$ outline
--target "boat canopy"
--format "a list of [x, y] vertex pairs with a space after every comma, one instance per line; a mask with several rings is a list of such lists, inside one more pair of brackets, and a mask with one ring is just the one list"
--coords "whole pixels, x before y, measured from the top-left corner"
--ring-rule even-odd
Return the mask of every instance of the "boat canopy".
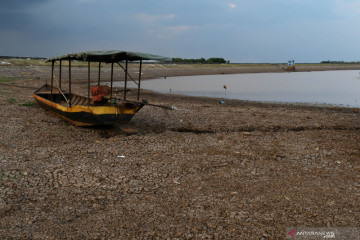
[[114, 50], [107, 50], [105, 51], [90, 51], [74, 53], [68, 54], [47, 59], [46, 62], [54, 62], [60, 60], [76, 60], [81, 61], [104, 62], [109, 63], [114, 62], [118, 62], [126, 60], [130, 61], [151, 60], [167, 62], [173, 61], [171, 58], [162, 56], [145, 53], [137, 52], [133, 52]]

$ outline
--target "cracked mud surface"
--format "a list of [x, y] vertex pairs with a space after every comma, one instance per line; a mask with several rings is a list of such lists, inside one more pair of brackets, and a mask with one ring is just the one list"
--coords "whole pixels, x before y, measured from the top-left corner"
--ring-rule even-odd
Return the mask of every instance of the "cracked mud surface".
[[[132, 123], [139, 131], [129, 136], [118, 128], [81, 128], [70, 125], [61, 119], [35, 105], [23, 104], [32, 100], [32, 89], [1, 85], [0, 98], [0, 153], [0, 239], [262, 239], [279, 239], [286, 237], [286, 227], [295, 226], [324, 227], [358, 227], [360, 219], [360, 114], [356, 110], [257, 103], [227, 100], [225, 104], [219, 104], [216, 99], [187, 97], [144, 92], [143, 97], [152, 103], [176, 106], [177, 110], [172, 111], [146, 106], [134, 117]], [[27, 86], [40, 86], [43, 81], [36, 79], [14, 81], [17, 85], [27, 81]]]

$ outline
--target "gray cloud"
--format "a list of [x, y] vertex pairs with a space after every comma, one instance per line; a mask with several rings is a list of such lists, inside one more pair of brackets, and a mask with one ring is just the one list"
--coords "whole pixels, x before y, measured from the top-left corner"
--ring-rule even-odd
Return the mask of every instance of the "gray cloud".
[[31, 9], [35, 8], [40, 5], [44, 3], [51, 1], [49, 0], [13, 0], [9, 1], [5, 0], [0, 0], [0, 26], [1, 30], [5, 30], [16, 31], [28, 29], [37, 20], [33, 18], [31, 13]]
[[[334, 8], [334, 0], [322, 0], [316, 1], [304, 0], [300, 1], [272, 0], [244, 1], [192, 0], [171, 1], [165, 0], [54, 0], [0, 0], [0, 54], [5, 55], [47, 56], [48, 57], [74, 51], [112, 49], [152, 52], [162, 55], [187, 58], [214, 57], [223, 57], [232, 61], [269, 62], [280, 62], [294, 57], [297, 61], [310, 62], [331, 59], [358, 60], [357, 47], [360, 34], [355, 30], [359, 21], [358, 8], [352, 4], [344, 5]], [[237, 5], [236, 9], [229, 6], [230, 1]]]
[[0, 10], [1, 12], [10, 11], [23, 10], [28, 8], [32, 6], [36, 6], [36, 5], [44, 3], [50, 1], [50, 0], [10, 0], [0, 0], [0, 4], [1, 8]]

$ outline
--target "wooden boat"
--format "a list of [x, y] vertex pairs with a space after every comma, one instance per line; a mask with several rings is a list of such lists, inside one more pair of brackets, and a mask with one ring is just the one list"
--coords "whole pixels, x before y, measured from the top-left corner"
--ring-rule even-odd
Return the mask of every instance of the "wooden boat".
[[[46, 83], [44, 86], [34, 92], [33, 96], [40, 106], [54, 113], [77, 126], [84, 126], [107, 125], [118, 123], [128, 123], [136, 113], [138, 111], [144, 106], [144, 103], [129, 102], [125, 101], [119, 104], [99, 104], [91, 103], [91, 99], [80, 95], [65, 93], [61, 94], [58, 88], [52, 87]], [[71, 107], [69, 107], [68, 101], [70, 101]]]
[[[132, 118], [147, 102], [139, 102], [141, 77], [142, 60], [172, 61], [170, 58], [149, 54], [133, 52], [115, 51], [94, 51], [92, 52], [83, 52], [70, 54], [52, 58], [47, 60], [52, 63], [51, 83], [44, 85], [33, 93], [33, 96], [40, 106], [50, 111], [77, 126], [88, 126], [109, 125], [118, 123], [123, 124], [128, 123]], [[87, 83], [88, 96], [81, 96], [71, 92], [71, 61], [75, 60], [88, 62], [88, 85]], [[138, 61], [140, 65], [138, 81], [137, 82], [132, 79], [138, 86], [137, 97], [137, 101], [127, 100], [127, 83], [129, 74], [128, 71], [128, 61]], [[114, 63], [118, 63], [123, 69], [125, 73], [124, 90], [124, 94], [123, 99], [117, 99], [113, 94], [113, 73]], [[111, 63], [111, 87], [100, 86], [100, 68], [101, 62]], [[68, 90], [64, 91], [61, 87], [61, 67], [64, 60], [69, 62]], [[99, 76], [97, 86], [90, 86], [90, 62], [99, 62]], [[54, 87], [54, 69], [56, 60], [60, 62], [60, 66], [59, 87]], [[126, 66], [124, 67], [119, 63], [125, 61]]]

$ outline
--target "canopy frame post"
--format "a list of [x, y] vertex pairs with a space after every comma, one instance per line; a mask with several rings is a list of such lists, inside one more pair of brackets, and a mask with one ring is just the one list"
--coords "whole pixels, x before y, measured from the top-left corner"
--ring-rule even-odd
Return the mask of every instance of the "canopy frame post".
[[101, 69], [101, 63], [99, 60], [99, 64], [98, 75], [98, 87], [100, 85], [100, 81]]
[[59, 63], [59, 88], [61, 91], [61, 87], [62, 73], [62, 60], [60, 60]]
[[72, 101], [71, 96], [71, 60], [69, 57], [69, 97], [68, 104], [70, 108], [71, 106], [71, 99]]
[[112, 62], [111, 65], [111, 84], [110, 89], [111, 87], [110, 94], [110, 104], [112, 100], [113, 85], [113, 74], [114, 66], [114, 62]]
[[139, 72], [139, 76], [138, 89], [137, 100], [139, 100], [140, 96], [140, 89], [141, 81], [142, 67], [142, 60], [140, 60]]
[[125, 78], [124, 93], [124, 100], [126, 100], [127, 94], [127, 79], [128, 75], [127, 77], [128, 73], [128, 60], [126, 60], [125, 74]]
[[[62, 60], [60, 60], [59, 63], [59, 86], [58, 84], [59, 89], [59, 93], [61, 92], [62, 91], [61, 88], [62, 72]], [[58, 95], [58, 101], [60, 102], [61, 99], [60, 94], [59, 94]]]
[[53, 100], [53, 89], [54, 73], [54, 69], [55, 61], [52, 61], [52, 65], [51, 78], [50, 93], [50, 98], [52, 102]]
[[90, 61], [88, 61], [88, 105], [90, 102]]

